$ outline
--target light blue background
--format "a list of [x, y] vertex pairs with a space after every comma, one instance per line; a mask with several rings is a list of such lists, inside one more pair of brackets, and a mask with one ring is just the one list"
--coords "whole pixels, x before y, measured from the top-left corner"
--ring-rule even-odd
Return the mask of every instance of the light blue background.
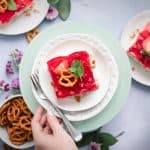
[[[110, 132], [116, 135], [122, 131], [125, 131], [125, 134], [119, 138], [119, 142], [115, 145], [110, 148], [112, 150], [150, 150], [150, 87], [146, 87], [134, 81], [132, 81], [131, 89], [126, 103], [119, 114], [111, 121], [106, 125], [104, 126], [103, 130]], [[128, 21], [129, 20], [138, 13], [142, 11], [150, 9], [150, 0], [72, 0], [72, 11], [69, 20], [78, 21], [84, 21], [88, 23], [94, 23], [104, 27], [108, 30], [114, 34], [115, 38], [119, 39], [121, 35], [123, 29]], [[11, 78], [5, 76], [4, 69], [4, 65], [8, 59], [8, 55], [11, 50], [17, 48], [24, 51], [28, 45], [23, 34], [18, 36], [0, 36], [0, 79], [4, 79], [11, 80]], [[46, 27], [61, 21], [58, 19], [53, 22], [44, 21], [40, 26], [41, 31]], [[0, 103], [2, 102], [5, 95], [1, 95], [0, 98]], [[2, 149], [2, 144], [0, 141], [0, 150]]]

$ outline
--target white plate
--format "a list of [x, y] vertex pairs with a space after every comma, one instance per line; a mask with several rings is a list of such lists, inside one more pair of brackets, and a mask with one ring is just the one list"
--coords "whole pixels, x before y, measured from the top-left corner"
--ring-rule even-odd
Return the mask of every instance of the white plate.
[[[9, 139], [6, 129], [7, 128], [4, 128], [0, 127], [0, 139], [5, 143], [11, 147], [15, 148], [16, 149], [26, 149], [32, 147], [34, 145], [33, 142], [34, 141], [28, 142], [27, 142], [24, 144], [20, 145], [16, 145], [12, 144], [10, 140]], [[20, 95], [14, 95], [16, 96], [12, 96], [7, 99], [2, 103], [0, 105], [1, 106], [6, 102], [14, 98], [22, 96]]]
[[45, 17], [49, 8], [49, 5], [46, 0], [35, 0], [33, 7], [34, 10], [34, 8], [38, 10], [40, 12], [32, 12], [30, 16], [26, 16], [24, 13], [19, 16], [12, 22], [6, 26], [4, 27], [0, 27], [0, 34], [9, 35], [16, 35], [24, 33], [31, 30], [40, 24]]
[[[129, 37], [138, 29], [142, 30], [143, 28], [146, 24], [146, 23], [150, 22], [150, 11], [145, 11], [136, 16], [131, 20], [130, 20], [125, 28], [121, 37], [121, 44], [125, 51], [129, 50], [128, 49], [136, 40], [138, 33], [137, 34], [134, 39]], [[131, 58], [130, 57], [130, 61], [132, 69], [132, 77], [137, 81], [147, 86], [150, 86], [150, 71], [146, 71], [142, 66]]]
[[[111, 77], [113, 74], [113, 72], [118, 73], [116, 68], [118, 68], [113, 65], [115, 64], [112, 56], [111, 55], [99, 41], [97, 41], [93, 38], [88, 36], [89, 35], [75, 34], [68, 34], [56, 38], [55, 40], [49, 42], [42, 48], [37, 56], [33, 66], [33, 71], [36, 68], [40, 69], [39, 70], [39, 75], [41, 86], [45, 92], [52, 102], [60, 108], [64, 110], [71, 111], [79, 111], [91, 108], [93, 107], [100, 102], [106, 93], [109, 87], [113, 87], [115, 85], [110, 85], [110, 81]], [[94, 70], [94, 75], [97, 80], [98, 78], [99, 84], [100, 82], [100, 87], [98, 90], [91, 92], [82, 98], [81, 102], [77, 103], [74, 99], [75, 98], [67, 98], [63, 100], [57, 100], [55, 93], [52, 88], [50, 82], [50, 75], [48, 71], [47, 70], [46, 61], [53, 57], [63, 55], [67, 55], [73, 52], [80, 50], [88, 50], [90, 54], [92, 51], [94, 56], [96, 60], [96, 66], [97, 66]], [[111, 68], [114, 67], [113, 69]]]

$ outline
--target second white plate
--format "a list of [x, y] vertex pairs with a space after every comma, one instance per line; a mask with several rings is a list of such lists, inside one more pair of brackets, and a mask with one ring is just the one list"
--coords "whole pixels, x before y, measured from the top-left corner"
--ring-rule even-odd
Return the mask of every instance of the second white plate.
[[[112, 56], [99, 41], [87, 35], [75, 34], [66, 34], [68, 35], [63, 35], [59, 37], [52, 41], [50, 41], [40, 50], [39, 54], [38, 54], [33, 67], [33, 71], [35, 68], [35, 63], [38, 69], [40, 67], [39, 72], [40, 84], [45, 93], [56, 106], [64, 110], [69, 111], [81, 111], [92, 108], [93, 107], [97, 104], [101, 102], [106, 93], [109, 89], [109, 87], [113, 87], [115, 90], [116, 86], [113, 82], [110, 82], [112, 77], [116, 78], [118, 81], [118, 73], [117, 66]], [[51, 79], [50, 75], [48, 71], [46, 63], [50, 58], [62, 55], [67, 55], [75, 51], [79, 51], [81, 50], [85, 50], [89, 52], [90, 53], [92, 53], [96, 61], [96, 67], [94, 70], [94, 75], [97, 80], [98, 78], [98, 80], [100, 87], [98, 90], [89, 93], [81, 99], [81, 102], [79, 103], [74, 100], [74, 98], [66, 98], [62, 100], [58, 100], [55, 95], [53, 88], [50, 83]], [[109, 93], [110, 95], [115, 91], [111, 90], [110, 89]]]
[[[121, 44], [125, 51], [127, 51], [132, 44], [136, 41], [136, 37], [138, 36], [138, 32], [136, 32], [138, 28], [139, 29], [142, 30], [147, 23], [150, 22], [150, 11], [145, 11], [141, 13], [136, 16], [131, 20], [130, 20], [125, 28], [121, 37]], [[134, 79], [140, 83], [147, 86], [150, 86], [150, 71], [146, 71], [141, 65], [132, 59], [130, 57], [130, 61], [132, 69], [132, 75], [133, 79]], [[135, 33], [136, 36], [133, 38], [130, 37]]]

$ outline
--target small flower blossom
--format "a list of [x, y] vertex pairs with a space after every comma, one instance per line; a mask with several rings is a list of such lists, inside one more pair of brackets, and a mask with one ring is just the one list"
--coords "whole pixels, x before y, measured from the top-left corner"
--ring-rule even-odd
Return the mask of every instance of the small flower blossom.
[[56, 8], [51, 6], [49, 9], [47, 14], [46, 17], [47, 20], [53, 20], [57, 18], [59, 14], [57, 9]]
[[90, 146], [90, 150], [101, 150], [101, 145], [95, 142], [91, 142]]
[[9, 84], [4, 81], [5, 80], [0, 80], [0, 90], [5, 91], [6, 91], [6, 92], [10, 90], [10, 88]]
[[6, 73], [7, 75], [14, 74], [13, 67], [12, 66], [12, 62], [11, 61], [7, 61], [6, 66]]
[[14, 89], [19, 89], [20, 87], [19, 83], [19, 79], [17, 77], [15, 80], [14, 78], [11, 82], [11, 87]]
[[23, 55], [23, 53], [17, 49], [16, 49], [12, 51], [10, 55], [12, 57], [14, 65], [18, 68], [19, 68], [19, 65], [22, 59]]

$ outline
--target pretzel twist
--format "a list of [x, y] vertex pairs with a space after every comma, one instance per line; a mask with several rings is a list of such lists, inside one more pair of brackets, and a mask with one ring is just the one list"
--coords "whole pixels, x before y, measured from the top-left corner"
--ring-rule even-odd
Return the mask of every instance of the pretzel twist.
[[28, 43], [29, 43], [36, 37], [39, 32], [39, 29], [37, 28], [34, 29], [26, 33], [26, 38]]
[[28, 116], [21, 116], [19, 122], [20, 127], [26, 131], [31, 131], [31, 118]]
[[7, 113], [8, 120], [11, 122], [16, 121], [19, 119], [20, 112], [20, 109], [14, 105], [13, 104], [8, 108]]
[[5, 111], [1, 114], [0, 119], [0, 126], [4, 127], [4, 126], [8, 125], [9, 122], [7, 116], [7, 111]]
[[12, 143], [16, 145], [19, 145], [23, 144], [26, 140], [27, 136], [23, 129], [20, 128], [15, 126], [16, 127], [12, 127], [12, 129], [8, 132], [10, 133], [9, 137]]
[[63, 70], [62, 69], [61, 74], [59, 81], [58, 81], [61, 86], [68, 87], [72, 87], [76, 84], [78, 80], [76, 76], [71, 72], [68, 70]]
[[0, 0], [0, 13], [4, 13], [8, 8], [8, 4], [7, 0]]
[[0, 107], [0, 116], [5, 110], [6, 112], [8, 108], [11, 104], [12, 103], [8, 101], [8, 102], [5, 103], [5, 104]]
[[27, 139], [28, 141], [32, 141], [33, 140], [33, 136], [31, 131], [27, 133]]

